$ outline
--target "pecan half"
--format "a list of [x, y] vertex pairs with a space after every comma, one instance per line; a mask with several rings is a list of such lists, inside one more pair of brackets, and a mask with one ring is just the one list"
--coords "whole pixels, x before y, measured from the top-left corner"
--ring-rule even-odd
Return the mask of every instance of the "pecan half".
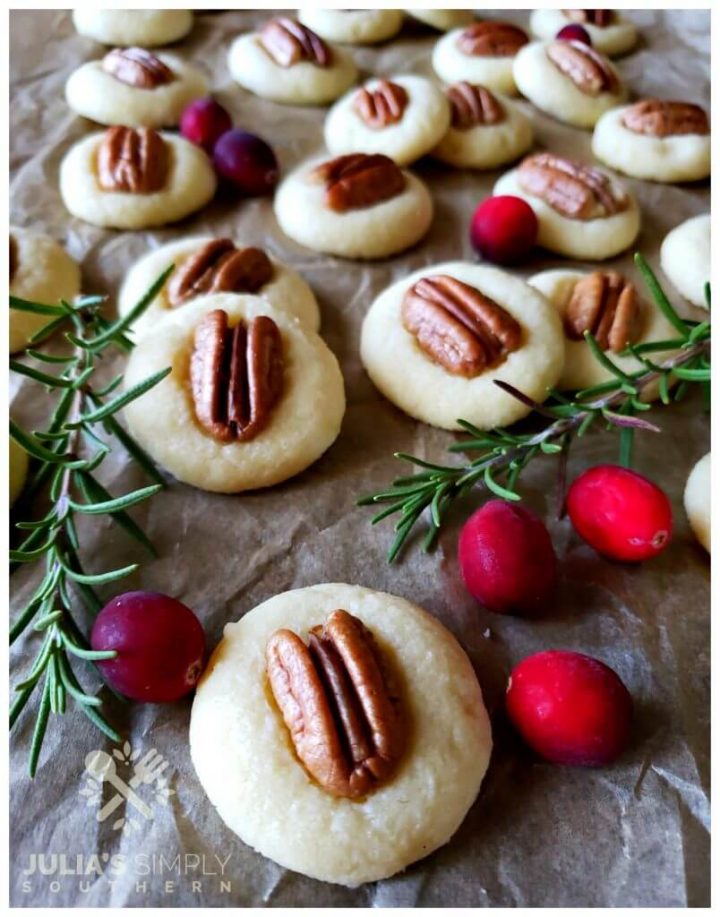
[[569, 78], [579, 90], [587, 95], [596, 96], [604, 92], [617, 92], [619, 85], [617, 76], [605, 58], [588, 45], [578, 41], [557, 40], [549, 44], [546, 50], [547, 57], [559, 71]]
[[190, 299], [200, 295], [219, 292], [254, 293], [267, 283], [273, 275], [272, 263], [263, 250], [253, 247], [237, 248], [230, 239], [213, 239], [204, 245], [184, 262], [168, 283], [167, 294], [171, 306], [176, 307]]
[[358, 153], [345, 155], [323, 163], [314, 169], [310, 176], [312, 180], [324, 182], [326, 186], [325, 203], [332, 211], [341, 212], [368, 207], [394, 197], [403, 192], [405, 185], [405, 177], [402, 171], [393, 160], [382, 154], [368, 154]]
[[457, 48], [463, 53], [470, 56], [482, 56], [503, 57], [514, 56], [521, 47], [528, 43], [528, 36], [522, 29], [509, 23], [497, 21], [484, 21], [473, 24], [462, 31], [457, 40]]
[[102, 60], [102, 68], [117, 80], [128, 85], [141, 89], [150, 89], [173, 82], [175, 78], [174, 72], [155, 55], [146, 50], [136, 47], [111, 50]]
[[372, 91], [362, 87], [356, 94], [353, 103], [353, 108], [368, 126], [373, 129], [380, 129], [399, 122], [409, 101], [407, 91], [400, 85], [387, 80], [380, 80]]
[[359, 619], [342, 609], [331, 613], [324, 625], [312, 628], [307, 645], [292, 630], [280, 629], [271, 636], [266, 648], [266, 668], [273, 695], [289, 731], [298, 757], [311, 777], [325, 790], [334, 796], [356, 798], [366, 795], [391, 776], [404, 749], [405, 735], [398, 700], [391, 691], [382, 658], [372, 635]]
[[710, 134], [710, 125], [706, 112], [699, 106], [691, 103], [646, 99], [631, 105], [625, 112], [622, 118], [623, 126], [636, 133], [660, 138], [669, 136], [695, 134], [704, 135]]
[[328, 67], [332, 61], [332, 51], [319, 36], [295, 20], [287, 17], [279, 17], [268, 22], [259, 32], [260, 41], [265, 49], [277, 64], [286, 68], [300, 61], [306, 61], [321, 67]]
[[415, 336], [419, 345], [432, 359], [452, 374], [471, 378], [502, 362], [509, 353], [518, 349], [522, 340], [522, 329], [518, 322], [501, 306], [475, 288], [447, 275], [436, 275], [423, 278], [407, 291], [403, 300], [401, 311], [404, 328]]
[[579, 280], [575, 285], [565, 313], [564, 325], [567, 337], [573, 340], [582, 340], [585, 332], [590, 330], [602, 350], [609, 350], [618, 353], [637, 341], [640, 333], [640, 323], [641, 317], [634, 285], [616, 271], [596, 271]]
[[101, 188], [107, 191], [130, 192], [143, 194], [158, 191], [164, 187], [169, 167], [169, 156], [166, 142], [161, 135], [152, 129], [144, 128], [135, 129], [121, 126], [113, 126], [106, 131], [98, 148], [97, 158], [98, 181]]
[[606, 27], [612, 23], [615, 15], [613, 10], [562, 10], [566, 17], [574, 22], [593, 25], [597, 27]]
[[505, 120], [506, 115], [504, 107], [491, 91], [484, 87], [461, 81], [450, 86], [446, 91], [446, 95], [451, 106], [452, 120], [452, 127], [458, 130], [467, 130], [479, 125], [491, 125], [499, 123]]
[[629, 205], [629, 198], [606, 174], [595, 168], [549, 153], [540, 153], [526, 157], [518, 168], [518, 181], [524, 191], [543, 200], [557, 212], [572, 219], [587, 220], [611, 216], [626, 209]]
[[241, 321], [229, 329], [227, 313], [219, 308], [207, 314], [196, 328], [190, 367], [190, 381], [196, 417], [203, 428], [220, 442], [248, 441], [254, 438], [266, 427], [273, 409], [282, 395], [284, 371], [281, 336], [275, 322], [267, 316], [257, 316], [247, 324]]
[[9, 238], [9, 283], [12, 283], [19, 265], [18, 250], [17, 242], [14, 236], [10, 233]]

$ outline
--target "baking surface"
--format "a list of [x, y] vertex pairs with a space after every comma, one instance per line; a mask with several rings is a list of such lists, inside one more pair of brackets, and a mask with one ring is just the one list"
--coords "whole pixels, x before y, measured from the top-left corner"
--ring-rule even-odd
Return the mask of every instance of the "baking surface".
[[[277, 592], [316, 583], [344, 581], [395, 593], [423, 605], [457, 635], [476, 668], [493, 722], [496, 747], [480, 796], [450, 844], [397, 877], [352, 891], [288, 873], [238, 842], [212, 810], [193, 772], [187, 742], [190, 700], [168, 706], [123, 705], [108, 696], [107, 716], [135, 751], [156, 748], [170, 763], [168, 804], [153, 803], [154, 818], [113, 830], [113, 818], [98, 823], [95, 802], [82, 793], [85, 755], [112, 746], [75, 708], [51, 721], [35, 783], [25, 775], [34, 714], [23, 715], [12, 738], [10, 892], [14, 906], [666, 906], [709, 905], [709, 561], [692, 537], [681, 505], [685, 480], [693, 464], [709, 449], [709, 422], [698, 399], [650, 414], [664, 433], [638, 435], [635, 468], [653, 477], [671, 497], [677, 527], [668, 551], [638, 568], [605, 562], [575, 536], [568, 521], [554, 521], [554, 459], [540, 458], [522, 476], [527, 503], [547, 519], [561, 566], [561, 583], [554, 611], [538, 622], [493, 615], [478, 608], [461, 585], [456, 562], [456, 537], [464, 517], [487, 497], [478, 489], [454, 512], [433, 556], [411, 550], [397, 566], [385, 565], [392, 526], [369, 527], [370, 510], [355, 507], [355, 499], [405, 472], [391, 456], [397, 450], [442, 461], [454, 437], [414, 422], [383, 400], [363, 372], [358, 356], [359, 326], [372, 299], [391, 282], [429, 263], [472, 256], [466, 232], [475, 204], [490, 193], [499, 171], [480, 176], [424, 161], [414, 168], [433, 190], [437, 213], [429, 235], [412, 252], [367, 266], [309, 252], [281, 235], [269, 199], [215, 203], [178, 226], [155, 232], [112, 232], [70, 219], [57, 192], [58, 163], [74, 141], [99, 128], [71, 113], [64, 102], [63, 84], [74, 67], [103, 55], [103, 47], [75, 34], [69, 14], [50, 10], [10, 13], [11, 222], [55, 236], [82, 264], [84, 292], [115, 294], [128, 267], [149, 248], [191, 234], [227, 235], [263, 246], [306, 276], [321, 303], [323, 336], [340, 360], [349, 402], [340, 438], [325, 456], [301, 476], [267, 492], [231, 497], [207, 494], [173, 482], [135, 514], [159, 550], [158, 560], [147, 559], [105, 518], [84, 527], [84, 556], [93, 571], [141, 561], [141, 570], [115, 587], [171, 593], [196, 611], [214, 648], [225, 625]], [[521, 658], [546, 648], [568, 648], [596, 655], [617, 670], [636, 700], [635, 741], [616, 765], [597, 770], [563, 768], [536, 761], [502, 720], [502, 695], [508, 672]], [[173, 50], [209, 72], [216, 95], [239, 124], [273, 144], [285, 172], [319, 150], [324, 109], [284, 107], [252, 97], [230, 81], [224, 57], [232, 37], [266, 19], [268, 12], [228, 12], [198, 15], [191, 35]], [[641, 31], [640, 48], [617, 62], [634, 96], [659, 96], [709, 104], [709, 13], [705, 11], [631, 12]], [[709, 208], [709, 183], [667, 187], [623, 178], [639, 198], [644, 221], [637, 247], [656, 268], [660, 241], [673, 226]], [[429, 73], [435, 32], [408, 23], [399, 37], [377, 48], [352, 51], [364, 74]], [[590, 160], [590, 133], [563, 126], [522, 103], [533, 118], [538, 147]], [[12, 415], [23, 426], [37, 429], [48, 409], [36, 386], [11, 379]], [[617, 438], [595, 434], [573, 447], [569, 473], [616, 458]], [[117, 494], [146, 483], [118, 449], [106, 463], [108, 487]], [[36, 580], [22, 570], [11, 579], [13, 614], [26, 601]], [[17, 681], [34, 654], [32, 635], [13, 648], [13, 680]], [[575, 264], [539, 253], [517, 273]], [[631, 272], [629, 256], [610, 262]], [[502, 14], [522, 24], [527, 12]], [[91, 684], [89, 670], [78, 668], [84, 683]]]

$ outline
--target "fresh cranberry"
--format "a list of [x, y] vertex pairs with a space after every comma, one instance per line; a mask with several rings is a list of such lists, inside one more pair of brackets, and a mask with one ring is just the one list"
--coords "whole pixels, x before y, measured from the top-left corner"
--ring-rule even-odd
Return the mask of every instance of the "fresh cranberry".
[[239, 130], [233, 130], [224, 134], [216, 144], [213, 156], [215, 167], [219, 175], [233, 187], [245, 195], [252, 196], [262, 195], [270, 193], [277, 183], [279, 175], [278, 163], [271, 147], [261, 137]]
[[475, 599], [490, 610], [499, 613], [536, 613], [546, 606], [552, 596], [556, 583], [556, 559], [549, 533], [541, 520], [528, 509], [502, 500], [490, 500], [470, 517], [463, 527], [459, 537], [458, 554], [462, 576], [468, 589]]
[[592, 41], [590, 35], [584, 27], [578, 24], [569, 24], [560, 29], [556, 35], [556, 39], [568, 41], [577, 41], [592, 47]]
[[208, 154], [212, 154], [215, 144], [221, 136], [232, 128], [232, 119], [227, 110], [211, 97], [196, 99], [186, 107], [181, 115], [180, 124], [181, 134], [190, 141], [204, 148]]
[[538, 232], [538, 221], [534, 211], [526, 201], [518, 197], [507, 195], [501, 195], [486, 199], [477, 207], [471, 222], [470, 237], [473, 247], [483, 258], [498, 264], [509, 264], [517, 262], [527, 255], [536, 244]]
[[506, 694], [506, 707], [510, 720], [528, 745], [543, 758], [558, 764], [587, 766], [602, 766], [616, 759], [627, 746], [630, 737], [633, 708], [631, 695], [617, 674], [601, 661], [580, 653], [560, 650], [551, 650], [534, 654], [520, 662], [512, 671]]
[[572, 484], [567, 494], [567, 510], [573, 525], [580, 536], [600, 553], [615, 560], [637, 562], [651, 558], [662, 552], [669, 542], [672, 531], [672, 512], [670, 503], [664, 492], [650, 480], [631, 470], [617, 465], [598, 465], [582, 473]]
[[111, 687], [127, 697], [140, 701], [160, 703], [174, 701], [184, 696], [194, 688], [203, 670], [205, 658], [205, 640], [202, 626], [193, 612], [180, 602], [163, 594], [137, 591], [118, 596], [103, 608], [96, 619], [91, 634], [92, 650], [116, 650], [116, 657], [97, 662], [101, 672]]

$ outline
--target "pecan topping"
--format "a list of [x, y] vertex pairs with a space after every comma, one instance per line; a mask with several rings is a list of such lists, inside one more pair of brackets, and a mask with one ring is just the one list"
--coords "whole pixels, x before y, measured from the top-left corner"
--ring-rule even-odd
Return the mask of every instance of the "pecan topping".
[[518, 181], [524, 191], [541, 199], [559, 213], [572, 219], [587, 220], [611, 216], [626, 209], [630, 203], [628, 197], [606, 174], [595, 168], [549, 153], [540, 153], [526, 157], [518, 168]]
[[452, 126], [458, 130], [466, 130], [479, 125], [492, 125], [502, 122], [506, 117], [504, 108], [491, 91], [482, 86], [475, 85], [462, 81], [451, 85], [445, 92], [451, 106], [452, 116]]
[[311, 174], [311, 178], [326, 183], [325, 204], [332, 210], [340, 212], [367, 207], [395, 197], [405, 189], [405, 178], [402, 171], [393, 160], [382, 154], [366, 154], [358, 153], [345, 155], [321, 164]]
[[155, 55], [146, 50], [136, 47], [120, 49], [114, 49], [105, 56], [102, 61], [102, 68], [116, 79], [121, 82], [140, 89], [150, 89], [173, 82], [175, 78], [173, 71], [167, 66]]
[[207, 243], [185, 261], [168, 283], [167, 292], [169, 303], [175, 307], [194, 297], [205, 294], [222, 292], [255, 293], [271, 279], [273, 272], [272, 264], [263, 250], [252, 247], [237, 249], [230, 239], [214, 239]]
[[437, 363], [453, 374], [471, 378], [502, 362], [507, 354], [520, 348], [522, 336], [521, 325], [504, 308], [476, 289], [448, 275], [437, 275], [423, 278], [407, 291], [403, 301], [401, 313], [404, 327], [415, 336], [420, 347]]
[[557, 40], [549, 44], [546, 51], [547, 56], [560, 72], [567, 76], [581, 92], [591, 96], [596, 96], [604, 92], [616, 92], [619, 86], [617, 77], [604, 57], [587, 45], [578, 41]]
[[689, 103], [649, 99], [640, 101], [630, 106], [625, 112], [622, 118], [623, 125], [633, 132], [661, 138], [669, 136], [693, 134], [706, 135], [710, 133], [710, 126], [706, 112], [699, 106]]
[[261, 43], [276, 63], [282, 67], [289, 67], [300, 61], [306, 61], [321, 67], [328, 67], [332, 61], [331, 51], [319, 36], [295, 20], [287, 17], [280, 17], [269, 21], [261, 30], [259, 34]]
[[372, 635], [358, 618], [343, 610], [335, 610], [323, 625], [311, 629], [307, 646], [292, 630], [280, 629], [271, 636], [266, 649], [266, 666], [272, 692], [288, 729], [297, 755], [311, 777], [331, 795], [352, 798], [364, 796], [390, 777], [404, 749], [405, 735], [397, 698], [391, 692], [381, 656]]
[[380, 80], [372, 91], [362, 87], [356, 95], [353, 104], [353, 108], [370, 128], [379, 129], [398, 122], [402, 119], [403, 113], [408, 103], [408, 94], [402, 86], [387, 80]]
[[638, 340], [641, 318], [634, 285], [616, 271], [596, 271], [579, 280], [575, 285], [565, 315], [565, 333], [572, 340], [582, 340], [586, 330], [592, 333], [601, 349], [618, 353]]
[[167, 144], [160, 134], [151, 129], [145, 128], [136, 129], [120, 126], [113, 126], [106, 131], [98, 148], [97, 158], [98, 180], [102, 190], [141, 193], [152, 193], [164, 187], [169, 165]]
[[566, 17], [574, 22], [593, 25], [597, 27], [606, 27], [611, 24], [614, 18], [614, 10], [562, 10]]
[[529, 42], [525, 32], [520, 28], [508, 23], [496, 21], [484, 21], [473, 24], [462, 31], [457, 40], [457, 47], [463, 53], [470, 56], [480, 56], [503, 57], [514, 56], [520, 48]]
[[12, 283], [18, 268], [18, 249], [17, 242], [14, 236], [10, 233], [9, 238], [9, 283]]
[[207, 314], [196, 328], [190, 367], [190, 380], [196, 416], [202, 427], [212, 436], [221, 442], [248, 441], [254, 438], [267, 426], [271, 413], [281, 396], [283, 387], [283, 359], [280, 333], [274, 321], [266, 316], [257, 316], [247, 324], [241, 321], [233, 328], [229, 329], [227, 313], [219, 309]]

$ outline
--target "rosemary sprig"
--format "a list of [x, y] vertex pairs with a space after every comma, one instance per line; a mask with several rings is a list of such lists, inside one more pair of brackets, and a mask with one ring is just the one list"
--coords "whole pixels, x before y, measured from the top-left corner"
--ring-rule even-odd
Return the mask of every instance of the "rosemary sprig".
[[[154, 555], [152, 543], [126, 511], [159, 491], [164, 484], [147, 456], [117, 421], [117, 412], [155, 385], [170, 372], [169, 367], [121, 394], [115, 393], [123, 377], [119, 376], [100, 388], [94, 381], [99, 362], [112, 347], [126, 352], [134, 346], [124, 333], [153, 299], [170, 272], [159, 278], [126, 317], [111, 322], [100, 314], [105, 297], [82, 297], [74, 306], [63, 301], [54, 306], [9, 297], [12, 309], [47, 315], [51, 320], [30, 342], [34, 347], [62, 330], [70, 348], [60, 356], [31, 348], [26, 353], [48, 367], [48, 371], [18, 360], [10, 361], [11, 370], [33, 380], [55, 396], [53, 413], [46, 428], [29, 433], [10, 421], [10, 434], [35, 460], [34, 472], [25, 489], [25, 503], [42, 492], [48, 493], [49, 505], [40, 519], [15, 522], [15, 527], [28, 534], [10, 554], [11, 570], [20, 565], [39, 565], [44, 571], [39, 584], [10, 627], [10, 644], [31, 626], [40, 639], [35, 659], [23, 679], [15, 686], [9, 721], [11, 729], [35, 692], [40, 695], [29, 757], [29, 775], [34, 778], [51, 713], [64, 714], [69, 696], [98, 728], [116, 742], [120, 738], [100, 711], [101, 699], [83, 689], [74, 667], [76, 661], [92, 663], [115, 656], [114, 652], [93, 652], [76, 617], [78, 605], [94, 616], [103, 604], [95, 588], [118, 580], [137, 569], [137, 563], [110, 571], [89, 573], [85, 568], [76, 526], [77, 515], [107, 515]], [[156, 483], [119, 496], [112, 496], [97, 479], [96, 472], [111, 451], [109, 438], [112, 434]]]
[[[477, 457], [463, 466], [436, 464], [405, 453], [395, 453], [395, 457], [422, 469], [412, 475], [396, 478], [390, 487], [358, 499], [358, 505], [388, 504], [372, 518], [371, 525], [396, 515], [395, 534], [387, 559], [392, 564], [427, 510], [427, 528], [421, 545], [426, 552], [433, 546], [450, 506], [464, 493], [479, 483], [501, 498], [514, 501], [521, 499], [518, 489], [519, 477], [532, 460], [543, 454], [558, 456], [559, 512], [564, 502], [565, 472], [568, 451], [572, 441], [594, 428], [619, 432], [619, 462], [628, 467], [632, 462], [634, 435], [639, 430], [658, 432], [660, 428], [642, 416], [651, 406], [641, 400], [641, 394], [648, 384], [657, 384], [662, 405], [680, 400], [691, 386], [700, 384], [709, 399], [711, 334], [709, 322], [686, 321], [674, 309], [642, 255], [635, 254], [635, 261], [653, 300], [677, 332], [677, 338], [627, 347], [624, 355], [634, 355], [641, 367], [629, 373], [621, 368], [598, 345], [590, 332], [584, 335], [595, 357], [613, 375], [611, 380], [567, 397], [553, 390], [547, 402], [540, 404], [505, 382], [496, 380], [495, 384], [531, 408], [534, 414], [548, 421], [540, 430], [525, 434], [503, 428], [483, 432], [463, 419], [457, 422], [469, 435], [448, 448], [450, 452], [478, 453]], [[652, 360], [652, 353], [674, 351], [659, 363]], [[707, 285], [706, 296], [709, 309], [711, 294]]]

